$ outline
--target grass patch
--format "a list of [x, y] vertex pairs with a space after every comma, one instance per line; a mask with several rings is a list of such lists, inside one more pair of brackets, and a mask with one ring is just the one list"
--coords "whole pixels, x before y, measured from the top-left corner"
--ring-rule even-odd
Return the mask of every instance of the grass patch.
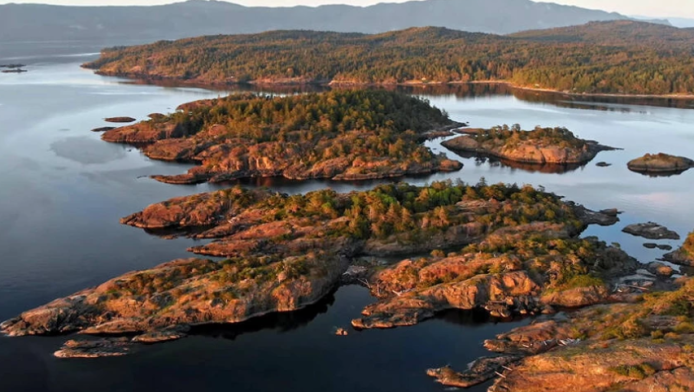
[[610, 368], [610, 371], [623, 376], [639, 380], [642, 380], [656, 373], [657, 371], [653, 366], [647, 363], [637, 365], [622, 365], [615, 367]]

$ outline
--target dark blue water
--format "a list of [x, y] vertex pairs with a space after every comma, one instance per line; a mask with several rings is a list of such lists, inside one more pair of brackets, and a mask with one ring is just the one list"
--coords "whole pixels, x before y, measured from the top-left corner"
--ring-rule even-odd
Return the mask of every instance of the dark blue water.
[[[102, 78], [79, 68], [79, 63], [92, 58], [95, 49], [88, 47], [79, 55], [79, 44], [67, 51], [24, 48], [4, 57], [0, 45], [0, 64], [8, 58], [29, 64], [29, 74], [0, 74], [0, 168], [0, 320], [10, 318], [18, 313], [131, 270], [147, 268], [175, 258], [190, 256], [184, 250], [194, 242], [188, 239], [164, 240], [118, 224], [118, 219], [163, 199], [216, 189], [209, 185], [177, 186], [158, 183], [141, 176], [183, 173], [189, 166], [150, 161], [130, 147], [104, 143], [89, 129], [107, 125], [102, 118], [125, 115], [143, 119], [151, 112], [168, 112], [183, 102], [217, 96], [225, 92], [188, 88], [135, 85], [116, 78]], [[443, 390], [424, 375], [425, 368], [449, 364], [462, 369], [466, 363], [485, 353], [480, 342], [519, 323], [493, 324], [467, 313], [452, 312], [414, 327], [383, 331], [353, 332], [343, 338], [332, 335], [334, 328], [347, 326], [372, 299], [359, 287], [343, 287], [323, 303], [304, 311], [261, 319], [237, 326], [208, 328], [178, 342], [144, 348], [130, 357], [82, 361], [55, 359], [51, 354], [67, 337], [0, 339], [0, 391], [86, 391], [217, 390], [258, 391], [293, 390], [316, 391], [438, 391]], [[458, 158], [466, 164], [463, 171], [409, 180], [417, 184], [448, 178], [476, 182], [483, 176], [488, 181], [539, 185], [593, 208], [618, 208], [625, 211], [622, 224], [609, 228], [591, 228], [585, 235], [598, 235], [609, 242], [617, 242], [643, 262], [652, 261], [664, 252], [642, 248], [642, 240], [620, 233], [626, 223], [654, 220], [684, 234], [694, 228], [694, 204], [688, 201], [694, 187], [694, 171], [668, 178], [651, 178], [627, 171], [626, 161], [651, 151], [687, 155], [694, 151], [694, 113], [684, 102], [672, 107], [578, 102], [525, 94], [521, 99], [500, 90], [442, 92], [428, 96], [432, 103], [447, 110], [454, 119], [479, 127], [518, 123], [524, 126], [567, 126], [583, 137], [626, 150], [601, 153], [593, 163], [562, 174], [534, 172], [469, 158]], [[245, 184], [269, 186], [293, 194], [330, 186], [340, 191], [371, 188], [375, 183], [292, 182], [280, 180], [258, 180]], [[600, 169], [593, 164], [604, 159], [614, 166]], [[444, 152], [436, 140], [431, 148]]]

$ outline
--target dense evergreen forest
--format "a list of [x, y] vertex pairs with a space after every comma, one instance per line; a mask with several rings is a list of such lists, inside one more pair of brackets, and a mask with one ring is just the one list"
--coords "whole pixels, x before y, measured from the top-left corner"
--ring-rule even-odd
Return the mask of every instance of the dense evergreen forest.
[[85, 65], [107, 75], [123, 75], [150, 79], [175, 80], [208, 84], [258, 83], [279, 84], [283, 83], [362, 84], [449, 83], [496, 80], [509, 82], [521, 87], [542, 88], [579, 93], [638, 94], [694, 94], [694, 29], [682, 29], [640, 22], [617, 21], [591, 23], [583, 26], [526, 32], [508, 36], [461, 32], [442, 28], [417, 28], [375, 35], [302, 31], [278, 31], [251, 35], [211, 36], [173, 41], [161, 41], [150, 45], [105, 49], [98, 60]]

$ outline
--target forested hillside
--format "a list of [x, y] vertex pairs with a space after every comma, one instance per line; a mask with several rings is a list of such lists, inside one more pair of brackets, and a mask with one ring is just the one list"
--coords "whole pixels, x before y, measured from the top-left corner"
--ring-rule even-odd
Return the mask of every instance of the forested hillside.
[[638, 94], [694, 94], [694, 29], [682, 29], [640, 22], [617, 21], [590, 23], [582, 26], [529, 32], [508, 36], [464, 32], [439, 28], [417, 28], [375, 35], [298, 31], [277, 31], [253, 35], [211, 36], [174, 41], [163, 41], [149, 45], [104, 50], [98, 61], [85, 65], [107, 75], [120, 75], [151, 79], [167, 79], [207, 84], [262, 83], [381, 84], [426, 83], [448, 83], [495, 80], [506, 81], [521, 87], [543, 88], [579, 93]]

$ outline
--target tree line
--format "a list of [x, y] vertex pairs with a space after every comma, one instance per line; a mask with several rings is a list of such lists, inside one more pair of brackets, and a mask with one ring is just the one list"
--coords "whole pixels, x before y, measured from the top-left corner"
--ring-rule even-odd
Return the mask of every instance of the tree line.
[[215, 84], [240, 83], [353, 83], [357, 84], [448, 83], [497, 80], [510, 82], [518, 86], [549, 89], [579, 93], [640, 94], [692, 94], [694, 88], [694, 31], [644, 23], [619, 21], [615, 22], [597, 22], [582, 26], [548, 30], [505, 36], [461, 32], [442, 28], [417, 28], [375, 35], [302, 31], [278, 31], [251, 35], [211, 36], [104, 50], [97, 61], [84, 65], [106, 74], [138, 76], [147, 78], [184, 80]]

